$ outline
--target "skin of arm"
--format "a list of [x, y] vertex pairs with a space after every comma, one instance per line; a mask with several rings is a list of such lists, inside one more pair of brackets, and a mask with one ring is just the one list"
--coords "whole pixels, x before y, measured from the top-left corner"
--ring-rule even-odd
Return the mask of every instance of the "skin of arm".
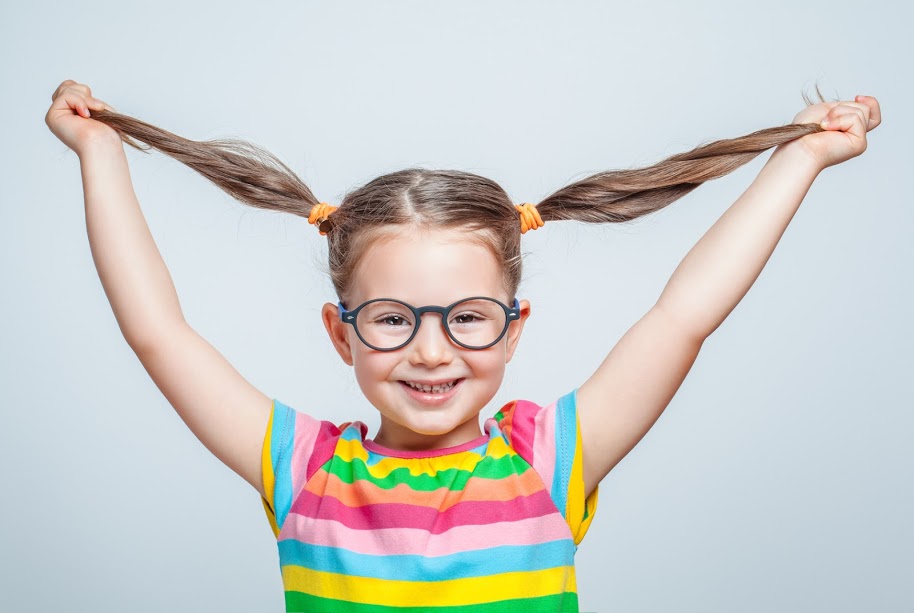
[[162, 330], [185, 322], [172, 279], [155, 243], [142, 212], [133, 187], [123, 145], [118, 137], [95, 140], [80, 153], [80, 160], [84, 194], [87, 231], [93, 258], [103, 287], [125, 339], [134, 350], [141, 348], [159, 336]]
[[692, 366], [703, 343], [738, 304], [759, 275], [815, 178], [822, 170], [864, 153], [867, 146], [866, 133], [880, 125], [883, 119], [879, 103], [874, 96], [859, 95], [852, 101], [826, 101], [803, 108], [792, 121], [797, 124], [819, 124], [820, 130], [779, 145], [751, 185], [692, 248], [674, 272], [654, 307], [625, 333], [593, 375], [578, 389], [577, 413], [581, 424], [585, 490], [588, 496], [608, 472], [638, 443], [666, 408]]
[[777, 147], [753, 182], [691, 249], [675, 270], [654, 307], [626, 332], [593, 375], [578, 389], [578, 410], [582, 433], [585, 491], [588, 495], [603, 478], [643, 437], [663, 412], [693, 365], [705, 339], [714, 332], [745, 295], [758, 277], [813, 182], [824, 166], [795, 141]]
[[817, 162], [799, 148], [777, 147], [752, 184], [725, 212], [688, 253], [675, 270], [654, 307], [663, 310], [698, 338], [704, 339], [714, 332], [742, 299], [759, 276], [815, 179], [822, 170]]
[[174, 284], [146, 223], [132, 185], [122, 141], [117, 138], [95, 140], [79, 152], [84, 190], [87, 229], [92, 255], [103, 287], [125, 339], [157, 386], [185, 423], [208, 450], [265, 496], [261, 470], [262, 446], [273, 400], [248, 382], [219, 352], [188, 325], [183, 316]]

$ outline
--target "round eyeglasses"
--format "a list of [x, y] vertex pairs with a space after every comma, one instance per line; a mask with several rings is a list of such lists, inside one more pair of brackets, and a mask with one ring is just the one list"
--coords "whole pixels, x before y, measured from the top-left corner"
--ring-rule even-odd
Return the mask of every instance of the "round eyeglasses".
[[461, 347], [479, 350], [493, 346], [503, 337], [509, 326], [510, 321], [520, 318], [519, 302], [515, 297], [512, 308], [490, 297], [470, 297], [458, 301], [446, 307], [435, 306], [415, 307], [399, 300], [383, 298], [370, 300], [348, 312], [340, 301], [338, 307], [341, 321], [352, 325], [361, 341], [369, 347], [378, 351], [393, 351], [403, 347], [413, 340], [421, 323], [421, 314], [428, 312], [439, 313], [442, 317], [442, 324], [449, 338]]

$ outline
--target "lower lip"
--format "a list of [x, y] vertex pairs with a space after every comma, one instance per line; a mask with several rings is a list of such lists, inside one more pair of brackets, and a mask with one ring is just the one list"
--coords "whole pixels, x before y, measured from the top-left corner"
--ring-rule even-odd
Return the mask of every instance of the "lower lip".
[[456, 393], [463, 383], [464, 379], [459, 379], [455, 385], [447, 392], [441, 393], [424, 392], [413, 388], [402, 382], [399, 382], [409, 396], [417, 401], [430, 406], [435, 406], [443, 404], [449, 401]]

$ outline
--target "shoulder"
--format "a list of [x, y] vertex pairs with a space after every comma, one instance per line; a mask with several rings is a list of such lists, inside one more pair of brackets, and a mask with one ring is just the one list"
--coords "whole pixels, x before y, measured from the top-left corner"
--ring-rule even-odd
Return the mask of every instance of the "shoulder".
[[486, 420], [486, 428], [497, 430], [489, 435], [501, 435], [509, 446], [541, 475], [548, 488], [552, 488], [557, 472], [562, 473], [564, 467], [574, 455], [577, 430], [576, 407], [576, 389], [547, 404], [541, 404], [528, 400], [517, 399], [507, 403], [492, 417]]
[[597, 506], [598, 487], [586, 496], [583, 475], [583, 452], [580, 433], [580, 424], [577, 413], [577, 388], [548, 404], [542, 405], [527, 400], [514, 400], [504, 405], [487, 423], [487, 427], [496, 428], [514, 451], [526, 461], [539, 476], [557, 508], [565, 518], [577, 545], [587, 531]]
[[366, 427], [362, 422], [344, 422], [338, 425], [328, 420], [318, 419], [274, 398], [263, 442], [261, 465], [264, 488], [264, 503], [274, 531], [277, 536], [293, 501], [314, 473], [332, 457], [341, 438], [351, 438], [352, 433], [364, 432]]
[[263, 446], [264, 469], [272, 467], [274, 471], [284, 467], [288, 470], [295, 466], [295, 476], [305, 482], [332, 455], [340, 438], [349, 439], [363, 437], [368, 427], [360, 421], [349, 421], [336, 424], [331, 421], [314, 417], [274, 398]]
[[339, 436], [344, 428], [349, 425], [348, 422], [338, 426], [330, 421], [316, 418], [311, 415], [284, 403], [274, 398], [268, 425], [268, 438], [279, 450], [291, 442], [296, 446], [310, 446], [318, 441]]
[[490, 435], [501, 434], [510, 446], [529, 462], [527, 450], [532, 451], [536, 435], [537, 418], [545, 408], [534, 402], [528, 400], [516, 399], [505, 404], [490, 418], [486, 422], [486, 428], [490, 430]]
[[562, 434], [569, 425], [574, 426], [575, 420], [574, 414], [576, 390], [573, 390], [553, 402], [541, 405], [533, 401], [521, 399], [512, 400], [501, 407], [494, 416], [486, 420], [486, 429], [496, 428], [509, 445], [530, 464], [543, 464], [539, 460], [554, 461], [554, 450], [558, 425], [558, 434]]

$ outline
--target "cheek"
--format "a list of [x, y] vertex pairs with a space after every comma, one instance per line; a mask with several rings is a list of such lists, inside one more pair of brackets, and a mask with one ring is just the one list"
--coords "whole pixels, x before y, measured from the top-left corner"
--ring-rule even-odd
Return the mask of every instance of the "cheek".
[[473, 358], [472, 362], [474, 371], [476, 376], [482, 378], [496, 378], [500, 380], [504, 374], [505, 366], [504, 353], [503, 349], [497, 346], [498, 351], [486, 352]]
[[354, 367], [356, 378], [360, 385], [367, 386], [375, 385], [380, 382], [388, 379], [397, 362], [396, 358], [392, 357], [388, 354], [367, 351], [360, 349], [353, 354], [354, 360]]

